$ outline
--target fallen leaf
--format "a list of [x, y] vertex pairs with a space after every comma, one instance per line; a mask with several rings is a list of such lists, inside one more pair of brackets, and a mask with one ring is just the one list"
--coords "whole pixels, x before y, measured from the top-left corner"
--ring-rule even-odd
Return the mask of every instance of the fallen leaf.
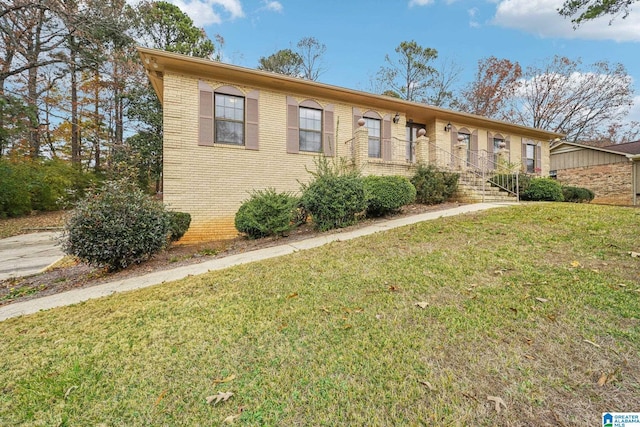
[[549, 300], [545, 298], [539, 297], [534, 298], [539, 302], [544, 303], [548, 302]]
[[237, 375], [233, 374], [223, 379], [214, 379], [213, 382], [215, 384], [226, 383], [231, 381], [235, 379]]
[[66, 400], [72, 391], [73, 391], [79, 387], [75, 385], [70, 387], [66, 390], [66, 391], [64, 395], [64, 400]]
[[557, 319], [555, 315], [551, 314], [549, 315], [547, 315], [547, 317], [550, 321], [555, 322]]
[[429, 303], [427, 302], [421, 301], [423, 302], [416, 302], [414, 305], [419, 307], [423, 309], [424, 309], [429, 306]]
[[602, 348], [601, 347], [600, 345], [589, 340], [584, 339], [583, 341], [586, 343], [590, 344], [598, 348]]
[[579, 267], [581, 266], [580, 262], [576, 261], [572, 261], [571, 264], [572, 267]]
[[330, 311], [330, 310], [325, 307], [321, 307], [320, 310], [328, 314], [332, 313]]
[[516, 308], [510, 307], [509, 309], [516, 314], [518, 313], [518, 310]]
[[419, 383], [425, 386], [431, 391], [435, 391], [435, 389], [428, 381], [418, 380]]
[[296, 292], [289, 294], [287, 297], [287, 299], [290, 299], [298, 297], [298, 293], [294, 293]]
[[605, 385], [608, 379], [608, 378], [607, 374], [602, 374], [599, 379], [597, 383], [597, 385], [601, 387]]
[[524, 357], [530, 360], [536, 360], [535, 357], [525, 354]]
[[215, 395], [209, 396], [206, 399], [207, 403], [215, 405], [221, 401], [226, 401], [235, 394], [231, 393], [233, 392], [219, 392]]
[[387, 288], [392, 292], [399, 291], [399, 287], [398, 287], [394, 285], [391, 285]]
[[501, 405], [506, 411], [507, 407], [505, 403], [502, 398], [494, 396], [487, 396], [487, 400], [489, 401], [493, 401], [495, 404], [495, 409], [499, 414], [501, 411]]
[[618, 286], [621, 287], [626, 287], [627, 285], [623, 283], [619, 283]]
[[635, 252], [631, 251], [630, 253], [629, 251], [629, 255], [633, 258], [637, 258], [640, 257], [640, 253], [639, 252]]
[[236, 414], [226, 417], [223, 421], [223, 423], [229, 424], [233, 424], [235, 420], [241, 416], [241, 414]]
[[157, 406], [162, 400], [166, 394], [168, 390], [166, 390], [166, 389], [162, 391], [155, 402], [154, 406]]

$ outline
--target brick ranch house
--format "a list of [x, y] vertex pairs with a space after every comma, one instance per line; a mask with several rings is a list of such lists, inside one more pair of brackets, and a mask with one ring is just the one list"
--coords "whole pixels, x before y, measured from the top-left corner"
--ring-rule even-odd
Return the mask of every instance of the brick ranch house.
[[442, 168], [468, 169], [495, 168], [494, 160], [503, 159], [507, 163], [541, 176], [548, 176], [550, 140], [563, 136], [555, 133], [380, 95], [375, 95], [297, 78], [146, 48], [137, 48], [150, 80], [163, 106], [164, 131], [163, 138], [163, 200], [172, 209], [191, 213], [192, 224], [184, 240], [189, 241], [235, 237], [234, 216], [242, 202], [247, 199], [250, 191], [272, 187], [279, 191], [298, 192], [301, 182], [310, 179], [307, 169], [314, 170], [314, 158], [321, 154], [342, 158], [366, 174], [411, 176], [418, 163], [435, 164]]
[[595, 192], [594, 203], [628, 205], [640, 205], [640, 141], [627, 143], [598, 147], [569, 142], [562, 142], [553, 146], [550, 151], [551, 175], [556, 177], [559, 182], [565, 185], [584, 187]]

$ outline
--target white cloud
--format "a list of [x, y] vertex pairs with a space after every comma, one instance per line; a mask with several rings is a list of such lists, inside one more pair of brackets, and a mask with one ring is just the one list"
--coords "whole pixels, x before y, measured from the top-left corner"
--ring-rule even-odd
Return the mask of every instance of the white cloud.
[[418, 6], [425, 6], [433, 3], [434, 0], [410, 0], [409, 5], [409, 7]]
[[177, 6], [193, 20], [195, 25], [200, 27], [212, 24], [218, 24], [222, 22], [223, 18], [222, 13], [228, 16], [229, 19], [243, 18], [244, 14], [240, 0], [167, 0], [171, 3]]
[[478, 10], [477, 6], [472, 8], [467, 10], [467, 11], [469, 18], [469, 26], [472, 28], [479, 28], [480, 24], [476, 18], [477, 16]]
[[558, 37], [575, 39], [606, 40], [612, 40], [620, 42], [627, 41], [640, 41], [640, 13], [631, 13], [626, 19], [616, 18], [610, 26], [611, 17], [603, 17], [593, 21], [589, 21], [581, 25], [578, 29], [574, 30], [570, 19], [566, 19], [559, 15], [557, 11], [563, 4], [563, 0], [502, 0], [498, 4], [493, 23], [503, 27], [512, 28], [535, 34], [541, 37]]
[[267, 10], [280, 13], [281, 11], [282, 13], [283, 8], [282, 4], [278, 1], [270, 0], [262, 0], [263, 5], [265, 5], [260, 9], [263, 10]]

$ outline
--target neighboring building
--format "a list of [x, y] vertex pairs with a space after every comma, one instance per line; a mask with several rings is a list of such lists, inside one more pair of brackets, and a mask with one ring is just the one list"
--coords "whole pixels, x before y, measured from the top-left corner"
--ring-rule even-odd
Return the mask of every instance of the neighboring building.
[[317, 155], [345, 158], [349, 164], [367, 174], [410, 176], [418, 163], [432, 163], [444, 168], [469, 169], [495, 169], [494, 161], [500, 157], [504, 164], [523, 168], [534, 174], [545, 176], [549, 173], [549, 141], [563, 135], [384, 96], [365, 93], [305, 80], [152, 49], [138, 48], [143, 64], [163, 106], [164, 127], [163, 158], [163, 201], [173, 209], [191, 213], [192, 223], [184, 241], [232, 237], [237, 234], [233, 224], [236, 211], [252, 190], [274, 188], [278, 191], [298, 192], [301, 182], [308, 181]]
[[551, 173], [561, 184], [587, 188], [595, 192], [594, 203], [625, 205], [640, 205], [640, 141], [621, 144], [616, 144], [603, 147], [598, 147], [569, 142], [561, 142], [551, 148]]

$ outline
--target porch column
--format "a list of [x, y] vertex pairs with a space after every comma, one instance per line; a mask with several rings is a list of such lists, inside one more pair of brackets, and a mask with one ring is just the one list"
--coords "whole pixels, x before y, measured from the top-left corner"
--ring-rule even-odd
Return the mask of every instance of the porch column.
[[360, 169], [366, 164], [368, 157], [368, 131], [365, 126], [365, 120], [361, 118], [357, 121], [358, 127], [354, 133], [354, 150], [355, 164], [356, 168]]
[[456, 170], [462, 171], [466, 171], [467, 167], [467, 151], [468, 147], [467, 144], [463, 143], [463, 137], [459, 135], [458, 142], [454, 147], [455, 157], [456, 157], [455, 166]]
[[425, 136], [427, 131], [424, 129], [419, 129], [417, 135], [418, 135], [416, 141], [412, 143], [415, 145], [415, 159], [416, 163], [421, 163], [425, 165], [429, 164], [430, 162], [429, 154], [430, 152], [429, 138]]
[[508, 149], [506, 149], [506, 144], [502, 141], [497, 152], [497, 171], [500, 173], [512, 173], [511, 168], [509, 164], [510, 153]]

